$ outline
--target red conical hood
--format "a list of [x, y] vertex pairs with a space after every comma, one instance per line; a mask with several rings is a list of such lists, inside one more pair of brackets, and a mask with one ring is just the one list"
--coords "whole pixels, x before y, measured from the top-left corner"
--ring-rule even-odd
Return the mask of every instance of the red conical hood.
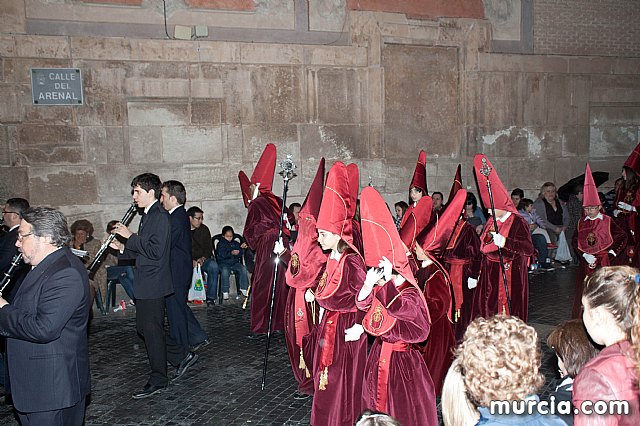
[[248, 207], [249, 203], [251, 199], [250, 188], [251, 183], [244, 171], [240, 171], [238, 175], [243, 200], [245, 207]]
[[352, 206], [349, 174], [347, 168], [344, 163], [337, 161], [331, 168], [328, 174], [320, 208], [317, 220], [317, 229], [321, 230], [325, 230], [338, 235], [346, 242], [353, 247], [352, 226]]
[[457, 167], [456, 173], [449, 195], [447, 199], [446, 205], [448, 205], [455, 195], [457, 191], [463, 188], [461, 174], [461, 167], [460, 163]]
[[[479, 190], [484, 207], [491, 211], [491, 206], [487, 183], [487, 179], [491, 187], [491, 191], [493, 196], [494, 208], [507, 211], [518, 214], [517, 209], [514, 205], [508, 192], [502, 183], [495, 169], [487, 157], [483, 154], [477, 154], [474, 158], [474, 170], [478, 184]], [[484, 175], [488, 171], [488, 177]]]
[[359, 171], [357, 165], [354, 163], [352, 163], [347, 166], [347, 170], [349, 177], [349, 183], [351, 198], [352, 210], [349, 214], [353, 217], [355, 214], [359, 191]]
[[418, 159], [410, 187], [414, 187], [418, 188], [422, 190], [424, 195], [428, 194], [427, 186], [426, 173], [426, 154], [424, 150], [421, 150]]
[[425, 195], [420, 199], [415, 207], [409, 211], [404, 224], [402, 226], [399, 233], [401, 239], [409, 251], [412, 252], [415, 246], [416, 239], [419, 233], [426, 227], [430, 220], [433, 211], [432, 200], [431, 196]]
[[392, 264], [394, 269], [408, 281], [416, 286], [416, 282], [410, 267], [406, 253], [399, 236], [392, 217], [383, 198], [373, 187], [365, 187], [361, 194], [361, 203], [360, 207], [361, 217], [362, 236], [365, 249], [365, 264], [369, 267], [377, 267], [383, 256], [387, 258]]
[[448, 203], [447, 208], [418, 235], [417, 242], [425, 252], [433, 255], [439, 258], [443, 253], [460, 216], [466, 200], [467, 190], [461, 189], [455, 194], [453, 199]]
[[592, 206], [601, 206], [601, 202], [598, 193], [597, 188], [595, 184], [589, 164], [586, 165], [585, 178], [583, 192], [584, 196], [582, 205], [583, 207]]
[[251, 177], [251, 183], [255, 185], [259, 184], [259, 189], [260, 193], [267, 193], [272, 191], [273, 182], [276, 164], [276, 146], [270, 143], [265, 146], [265, 148], [255, 168]]
[[640, 144], [638, 144], [634, 149], [626, 161], [625, 160], [624, 166], [631, 168], [636, 174], [640, 174]]
[[307, 212], [315, 218], [317, 219], [320, 209], [322, 198], [325, 168], [325, 159], [321, 158], [317, 171], [308, 193], [302, 205], [300, 212]]

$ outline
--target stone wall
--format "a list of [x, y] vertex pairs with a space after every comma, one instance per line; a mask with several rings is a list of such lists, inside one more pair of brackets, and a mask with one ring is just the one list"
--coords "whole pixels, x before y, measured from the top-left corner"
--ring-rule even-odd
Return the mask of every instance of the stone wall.
[[535, 0], [535, 53], [540, 54], [619, 56], [640, 57], [640, 6], [638, 0]]
[[[300, 175], [290, 183], [290, 201], [302, 201], [321, 157], [359, 164], [361, 185], [374, 184], [391, 203], [405, 198], [419, 149], [426, 149], [429, 189], [448, 193], [457, 164], [462, 162], [464, 183], [474, 190], [470, 159], [479, 151], [488, 154], [508, 188], [523, 187], [530, 199], [545, 180], [561, 183], [582, 172], [588, 159], [593, 169], [616, 173], [638, 140], [640, 124], [640, 58], [507, 54], [494, 51], [491, 21], [471, 17], [418, 19], [384, 10], [348, 12], [344, 1], [320, 1], [305, 9], [306, 1], [253, 2], [254, 8], [240, 12], [199, 10], [200, 19], [209, 23], [227, 19], [222, 35], [237, 35], [237, 41], [218, 41], [211, 25], [208, 39], [169, 40], [151, 35], [115, 37], [115, 31], [134, 31], [135, 16], [146, 16], [149, 35], [159, 30], [157, 2], [140, 1], [138, 6], [95, 5], [76, 1], [2, 0], [3, 21], [12, 23], [0, 33], [0, 91], [4, 100], [0, 105], [0, 198], [26, 196], [34, 203], [60, 207], [74, 219], [85, 217], [101, 228], [108, 220], [121, 217], [130, 202], [130, 178], [147, 170], [186, 183], [189, 202], [205, 209], [205, 221], [215, 233], [226, 223], [241, 231], [245, 215], [237, 179], [238, 169], [250, 174], [266, 142], [276, 143], [279, 158], [292, 154]], [[32, 106], [29, 68], [35, 67], [73, 67], [82, 69], [85, 103], [81, 106]], [[169, 26], [192, 23], [189, 8], [178, 1], [169, 15]], [[100, 10], [104, 18], [94, 29], [107, 35], [92, 35], [86, 22]], [[247, 8], [247, 1], [217, 2]], [[77, 10], [75, 21], [68, 19], [64, 11]], [[269, 31], [259, 26], [266, 22], [280, 29]], [[275, 192], [280, 194], [282, 183], [276, 175]], [[53, 33], [33, 35], [36, 29]], [[253, 36], [261, 43], [245, 41]], [[244, 31], [231, 33], [230, 26]]]

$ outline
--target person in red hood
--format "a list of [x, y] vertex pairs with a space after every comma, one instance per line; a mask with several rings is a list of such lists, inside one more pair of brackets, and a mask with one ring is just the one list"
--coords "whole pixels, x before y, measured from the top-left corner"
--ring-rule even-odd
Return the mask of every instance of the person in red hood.
[[314, 395], [311, 414], [311, 425], [352, 426], [362, 411], [362, 381], [367, 353], [367, 338], [362, 325], [364, 314], [356, 308], [356, 297], [365, 282], [365, 266], [362, 256], [353, 243], [352, 224], [356, 201], [350, 184], [351, 180], [347, 166], [337, 161], [329, 171], [317, 221], [318, 241], [323, 250], [330, 250], [325, 272], [321, 276], [314, 296], [320, 307], [320, 323], [317, 330], [317, 342], [313, 356]]
[[393, 220], [380, 194], [371, 186], [362, 190], [361, 198], [362, 234], [365, 247], [365, 264], [370, 267], [356, 303], [359, 309], [367, 312], [363, 321], [363, 328], [371, 335], [376, 337], [367, 359], [362, 394], [364, 407], [387, 413], [406, 425], [437, 425], [437, 413], [434, 386], [417, 344], [427, 339], [430, 328], [430, 318], [425, 299], [417, 284]]
[[[247, 244], [256, 253], [254, 270], [252, 274], [250, 291], [251, 319], [251, 337], [271, 331], [284, 330], [284, 314], [288, 288], [285, 283], [285, 274], [289, 253], [285, 248], [289, 246], [289, 231], [286, 225], [287, 221], [293, 223], [292, 215], [286, 209], [282, 237], [282, 241], [278, 241], [280, 222], [280, 217], [283, 207], [282, 200], [273, 194], [272, 189], [276, 158], [276, 147], [272, 144], [268, 144], [265, 148], [261, 157], [251, 177], [250, 195], [247, 216], [244, 228], [244, 234]], [[271, 330], [268, 330], [272, 290], [274, 282], [274, 251], [278, 251], [282, 255], [278, 258], [283, 262], [285, 266], [280, 265], [275, 283], [275, 297], [273, 303], [273, 308]]]
[[294, 376], [298, 384], [298, 392], [293, 397], [297, 399], [303, 399], [314, 392], [312, 347], [313, 341], [312, 334], [318, 322], [318, 307], [313, 294], [325, 269], [328, 256], [322, 249], [318, 243], [318, 233], [316, 227], [317, 219], [321, 205], [325, 170], [325, 161], [322, 157], [315, 177], [307, 196], [298, 214], [298, 236], [292, 250], [291, 257], [286, 274], [287, 285], [291, 288], [289, 292], [285, 312], [285, 341]]
[[627, 234], [627, 246], [625, 251], [622, 256], [617, 257], [615, 264], [620, 265], [626, 265], [636, 267], [640, 267], [640, 218], [638, 214], [640, 210], [640, 144], [638, 144], [625, 162], [622, 169], [622, 174], [623, 182], [618, 191], [615, 198], [613, 215], [617, 223]]
[[[490, 185], [495, 212], [489, 211], [492, 215], [487, 221], [480, 239], [481, 243], [482, 260], [479, 281], [470, 280], [468, 284], [470, 288], [477, 286], [474, 292], [472, 311], [472, 318], [480, 316], [488, 318], [498, 313], [517, 316], [526, 322], [528, 317], [528, 269], [529, 259], [534, 252], [528, 224], [518, 213], [509, 194], [501, 182], [494, 168], [485, 155], [479, 154], [474, 157], [474, 168], [483, 204], [488, 207], [492, 207], [487, 181]], [[506, 280], [507, 293], [503, 276], [503, 267]], [[503, 266], [501, 264], [500, 253], [502, 257]]]
[[577, 230], [574, 234], [572, 243], [575, 251], [579, 256], [579, 268], [576, 277], [576, 282], [572, 312], [572, 318], [579, 318], [582, 314], [582, 299], [583, 285], [585, 277], [591, 274], [599, 267], [613, 265], [616, 258], [622, 254], [627, 244], [627, 235], [609, 216], [605, 216], [602, 212], [602, 207], [590, 168], [587, 163], [585, 176], [583, 204], [584, 214], [577, 226]]
[[424, 150], [421, 149], [409, 189], [409, 206], [400, 224], [400, 228], [404, 225], [410, 214], [422, 197], [428, 196], [427, 182], [426, 177], [426, 154]]

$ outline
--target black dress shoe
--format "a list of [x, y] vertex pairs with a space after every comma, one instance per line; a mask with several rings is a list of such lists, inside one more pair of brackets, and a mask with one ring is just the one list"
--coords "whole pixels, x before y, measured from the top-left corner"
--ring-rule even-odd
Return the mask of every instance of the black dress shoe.
[[293, 398], [296, 400], [303, 400], [307, 399], [311, 397], [311, 395], [306, 394], [299, 391], [295, 391], [293, 395]]
[[185, 374], [190, 367], [194, 365], [197, 361], [199, 357], [195, 352], [189, 352], [186, 357], [182, 360], [180, 364], [176, 370], [176, 376], [171, 380], [173, 381], [177, 380]]
[[167, 387], [166, 386], [155, 386], [148, 383], [147, 383], [141, 391], [136, 393], [132, 394], [132, 398], [135, 399], [143, 399], [160, 392]]
[[209, 338], [208, 338], [203, 341], [193, 346], [191, 349], [194, 352], [196, 352], [201, 349], [205, 347], [211, 343], [213, 341]]
[[265, 334], [261, 334], [251, 333], [245, 337], [251, 340], [255, 340], [259, 339], [264, 336], [265, 336]]

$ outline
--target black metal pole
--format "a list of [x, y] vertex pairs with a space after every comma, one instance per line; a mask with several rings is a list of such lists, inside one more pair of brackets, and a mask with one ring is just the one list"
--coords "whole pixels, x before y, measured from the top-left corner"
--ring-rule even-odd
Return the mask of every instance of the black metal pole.
[[[499, 233], [497, 222], [493, 197], [491, 188], [491, 184], [489, 178], [490, 169], [487, 164], [485, 158], [482, 159], [483, 165], [480, 171], [486, 178], [486, 182], [490, 201], [495, 232]], [[504, 288], [507, 300], [507, 305], [509, 310], [509, 314], [511, 314], [511, 301], [507, 282], [506, 273], [504, 262], [502, 254], [500, 247], [496, 245], [498, 249], [499, 259], [503, 281]]]
[[[261, 385], [261, 390], [264, 390], [266, 381], [266, 376], [268, 364], [268, 359], [270, 343], [273, 312], [275, 299], [277, 279], [280, 260], [280, 255], [277, 253], [275, 260], [274, 272], [272, 284], [269, 314], [267, 336], [265, 348], [263, 371]], [[284, 219], [286, 212], [286, 200], [288, 189], [288, 183], [290, 179], [294, 177], [293, 168], [295, 167], [289, 157], [282, 164], [283, 169], [281, 173], [284, 183], [278, 237], [277, 242], [282, 238], [283, 232]]]

